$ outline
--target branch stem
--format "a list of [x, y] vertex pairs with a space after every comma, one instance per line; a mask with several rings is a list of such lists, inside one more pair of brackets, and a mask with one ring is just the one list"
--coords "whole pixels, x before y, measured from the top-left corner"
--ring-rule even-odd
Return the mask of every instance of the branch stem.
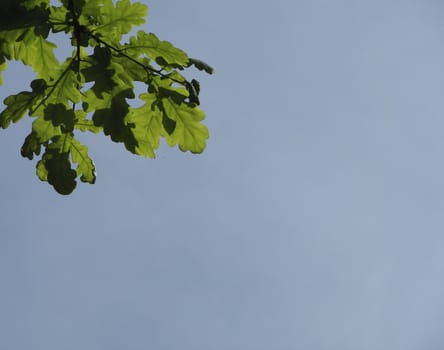
[[181, 81], [171, 77], [163, 73], [162, 71], [146, 65], [134, 58], [125, 53], [121, 50], [106, 42], [101, 39], [96, 35], [90, 31], [88, 31], [88, 34], [95, 40], [99, 43], [102, 44], [110, 49], [114, 51], [136, 64], [143, 68], [145, 71], [149, 71], [150, 72], [155, 73], [164, 78], [169, 79], [177, 83], [186, 87], [188, 82], [186, 81]]

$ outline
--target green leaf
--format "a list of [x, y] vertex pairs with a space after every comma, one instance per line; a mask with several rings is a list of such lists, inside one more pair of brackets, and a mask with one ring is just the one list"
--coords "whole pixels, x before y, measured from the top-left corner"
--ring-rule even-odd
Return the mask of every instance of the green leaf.
[[[66, 133], [52, 137], [52, 142], [48, 144], [42, 158], [37, 164], [37, 176], [43, 181], [48, 181], [54, 187], [56, 191], [62, 194], [70, 194], [76, 186], [76, 177], [79, 176], [82, 182], [95, 183], [96, 177], [94, 164], [88, 154], [88, 148], [75, 139], [72, 133]], [[40, 141], [31, 134], [27, 145], [30, 149], [29, 152], [24, 151], [26, 156], [30, 153], [35, 151], [35, 145]], [[72, 169], [72, 162], [78, 165], [76, 170]]]
[[171, 97], [162, 99], [163, 110], [167, 117], [175, 121], [176, 125], [174, 132], [165, 138], [170, 146], [179, 145], [180, 150], [185, 151], [190, 151], [193, 153], [201, 153], [205, 148], [208, 137], [208, 128], [200, 122], [206, 117], [203, 111], [196, 107], [191, 107], [184, 103], [179, 104], [175, 103]]
[[139, 26], [145, 23], [145, 18], [147, 15], [147, 6], [141, 3], [137, 2], [131, 4], [130, 0], [117, 0], [115, 10], [111, 11], [107, 13], [108, 20], [106, 24], [101, 26], [102, 29], [107, 26], [111, 26], [116, 30], [123, 34], [128, 34], [131, 30], [133, 25]]
[[42, 181], [48, 181], [48, 171], [46, 167], [44, 159], [43, 158], [37, 163], [36, 168], [36, 174], [38, 178]]
[[2, 44], [1, 49], [4, 54], [8, 59], [21, 60], [26, 64], [32, 59], [31, 51], [32, 51], [31, 47], [36, 37], [33, 31], [29, 29], [24, 28], [14, 29], [15, 30], [0, 31], [0, 36]]
[[51, 26], [48, 22], [49, 14], [48, 1], [40, 1], [28, 0], [26, 1], [17, 1], [12, 6], [4, 5], [7, 9], [0, 12], [0, 51], [9, 59], [22, 60], [23, 63], [32, 67], [39, 77], [49, 79], [56, 70], [59, 64], [53, 52], [55, 45], [46, 40]]
[[82, 144], [78, 141], [76, 139], [72, 139], [71, 146], [71, 156], [74, 163], [78, 164], [77, 171], [77, 175], [81, 175], [81, 181], [89, 183], [94, 184], [96, 180], [96, 175], [95, 166], [92, 160], [88, 154], [88, 147]]
[[55, 33], [62, 32], [62, 31], [66, 33], [70, 31], [71, 30], [71, 26], [67, 24], [67, 23], [69, 19], [69, 13], [66, 7], [59, 7], [51, 6], [50, 9], [49, 19], [49, 23], [51, 24], [52, 31]]
[[181, 81], [183, 80], [185, 86], [190, 85], [181, 74], [174, 70], [167, 78], [161, 78], [156, 76], [150, 80], [149, 92], [153, 92], [158, 94], [160, 98], [171, 97], [177, 105], [186, 100], [189, 96], [189, 89], [182, 87], [177, 87], [175, 82], [176, 80]]
[[133, 25], [140, 25], [145, 23], [145, 18], [147, 14], [147, 9], [146, 5], [137, 2], [132, 4], [129, 0], [118, 0], [116, 3], [115, 8], [112, 0], [104, 0], [100, 1], [91, 1], [91, 4], [86, 3], [82, 10], [81, 24], [84, 25], [90, 26], [94, 33], [99, 35], [104, 40], [109, 40], [112, 44], [120, 41], [123, 34], [128, 34], [131, 30]]
[[[88, 154], [88, 148], [73, 137], [75, 130], [97, 133], [101, 131], [115, 142], [122, 142], [129, 151], [139, 155], [154, 158], [162, 136], [170, 146], [177, 145], [182, 151], [203, 152], [209, 131], [202, 123], [205, 114], [198, 108], [200, 85], [195, 79], [189, 80], [179, 72], [192, 65], [211, 74], [213, 69], [204, 62], [189, 58], [187, 54], [167, 41], [162, 41], [154, 34], [140, 31], [125, 44], [121, 43], [122, 36], [130, 32], [133, 27], [144, 24], [147, 8], [144, 4], [127, 0], [8, 0], [1, 0], [0, 5], [0, 86], [3, 82], [1, 73], [7, 69], [7, 60], [19, 60], [34, 70], [37, 78], [31, 82], [31, 91], [25, 91], [6, 97], [4, 110], [0, 114], [0, 127], [5, 128], [23, 118], [27, 114], [33, 118], [32, 130], [27, 136], [21, 148], [21, 155], [29, 159], [42, 155], [36, 166], [37, 176], [43, 181], [48, 181], [60, 194], [69, 194], [75, 189], [77, 176], [83, 182], [94, 183], [96, 179], [94, 163]], [[64, 33], [74, 52], [61, 64], [54, 53], [56, 45], [47, 39], [50, 33]], [[135, 81], [146, 83], [147, 92], [139, 96], [144, 105], [137, 108], [131, 108], [128, 99], [134, 98]]]
[[68, 107], [69, 107], [70, 102], [77, 103], [81, 101], [81, 96], [80, 89], [82, 85], [81, 81], [78, 80], [76, 72], [72, 69], [71, 58], [64, 65], [64, 66], [58, 70], [58, 75], [59, 77], [56, 83], [54, 83], [53, 87], [49, 93], [46, 102], [56, 104], [63, 104]]
[[[139, 64], [129, 60], [124, 56], [113, 56], [113, 63], [118, 64], [122, 67], [124, 67], [124, 73], [127, 78], [135, 81], [143, 82], [147, 82], [147, 79], [150, 74], [149, 71], [154, 69], [149, 63], [149, 59], [142, 57], [138, 59]], [[142, 66], [143, 65], [148, 68], [146, 69]]]
[[0, 113], [0, 125], [4, 130], [9, 126], [11, 122], [16, 123], [26, 115], [28, 111], [32, 109], [39, 97], [40, 96], [32, 92], [24, 91], [16, 95], [12, 95], [8, 97], [4, 100], [4, 104], [8, 107]]
[[[95, 47], [93, 55], [88, 56], [88, 58], [83, 61], [81, 72], [86, 82], [95, 82], [91, 89], [98, 98], [103, 98], [103, 93], [111, 93], [119, 84], [116, 80], [116, 74], [115, 65], [110, 67], [111, 61], [111, 49], [104, 47]], [[124, 86], [121, 88], [128, 88], [128, 86]], [[119, 69], [123, 72], [123, 67]]]
[[162, 114], [157, 105], [157, 100], [155, 94], [144, 93], [139, 96], [140, 100], [146, 101], [144, 105], [138, 108], [131, 108], [129, 113], [125, 119], [126, 124], [129, 126], [136, 142], [133, 153], [151, 158], [155, 158], [155, 151], [159, 146], [160, 137], [163, 133], [162, 124]]
[[65, 195], [72, 193], [76, 186], [76, 182], [77, 172], [71, 168], [71, 163], [69, 157], [69, 153], [73, 136], [72, 134], [65, 134], [63, 135], [54, 137], [52, 143], [48, 145], [42, 159], [37, 164], [37, 176], [43, 181], [48, 181], [58, 193]]
[[168, 41], [160, 41], [155, 34], [139, 31], [136, 37], [132, 36], [129, 43], [124, 46], [121, 50], [131, 55], [137, 55], [137, 57], [144, 55], [155, 61], [159, 56], [168, 64], [173, 65], [186, 66], [189, 61], [187, 54], [182, 50], [175, 47]]
[[91, 25], [98, 24], [98, 19], [101, 13], [103, 6], [113, 6], [109, 0], [105, 2], [104, 0], [89, 0], [83, 4], [80, 18], [79, 19], [81, 25]]
[[129, 105], [126, 101], [127, 98], [133, 98], [134, 96], [132, 89], [128, 89], [118, 93], [118, 94], [112, 97], [110, 106], [107, 108], [99, 109], [95, 111], [92, 118], [95, 126], [103, 127], [104, 134], [110, 137], [114, 142], [123, 142], [126, 148], [132, 152], [134, 152], [136, 141], [130, 130], [130, 128], [125, 122], [125, 117], [129, 111]]
[[49, 81], [55, 77], [56, 73], [60, 67], [60, 64], [54, 53], [54, 48], [58, 47], [41, 36], [37, 36], [29, 50], [30, 54], [27, 58], [26, 62], [23, 63], [30, 65], [37, 74], [38, 78], [43, 78]]
[[50, 120], [46, 120], [42, 117], [37, 117], [39, 118], [35, 119], [32, 125], [32, 130], [35, 135], [36, 139], [41, 143], [47, 142], [48, 141], [54, 137], [54, 136], [61, 135], [62, 132], [60, 126], [55, 126]]
[[3, 83], [2, 75], [1, 73], [7, 69], [7, 66], [6, 62], [2, 62], [1, 64], [0, 62], [0, 85], [4, 84]]
[[88, 115], [89, 114], [81, 110], [76, 110], [75, 113], [76, 118], [74, 124], [75, 128], [84, 132], [87, 131], [94, 133], [97, 133], [103, 130], [103, 128], [99, 126], [94, 125], [93, 121], [87, 118]]

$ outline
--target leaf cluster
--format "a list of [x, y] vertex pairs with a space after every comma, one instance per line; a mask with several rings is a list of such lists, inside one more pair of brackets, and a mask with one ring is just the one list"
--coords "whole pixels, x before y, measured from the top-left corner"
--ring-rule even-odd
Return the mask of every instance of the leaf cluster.
[[[204, 150], [208, 136], [208, 129], [202, 122], [206, 116], [199, 106], [200, 83], [194, 79], [189, 82], [181, 72], [191, 66], [211, 74], [214, 70], [202, 61], [188, 57], [186, 53], [169, 42], [160, 40], [155, 34], [139, 31], [124, 42], [123, 37], [145, 21], [147, 7], [140, 3], [132, 3], [128, 0], [61, 0], [59, 6], [51, 5], [50, 0], [3, 0], [0, 4], [0, 84], [3, 83], [1, 75], [10, 60], [18, 60], [31, 67], [36, 74], [36, 79], [30, 83], [30, 89], [4, 98], [5, 108], [0, 114], [0, 127], [5, 129], [27, 116], [33, 118], [32, 128], [21, 149], [22, 156], [32, 160], [37, 155], [37, 176], [52, 185], [58, 193], [69, 194], [75, 189], [77, 178], [86, 183], [94, 183], [96, 179], [95, 165], [89, 155], [87, 146], [80, 143], [76, 137], [79, 132], [103, 133], [115, 142], [123, 143], [127, 150], [135, 154], [153, 158], [162, 137], [171, 146], [178, 146], [181, 151], [200, 153]], [[72, 54], [60, 62], [54, 53], [56, 45], [47, 39], [54, 33], [65, 33], [72, 47]], [[141, 107], [135, 108], [131, 106], [136, 81], [146, 84], [146, 91], [138, 96], [142, 103]]]

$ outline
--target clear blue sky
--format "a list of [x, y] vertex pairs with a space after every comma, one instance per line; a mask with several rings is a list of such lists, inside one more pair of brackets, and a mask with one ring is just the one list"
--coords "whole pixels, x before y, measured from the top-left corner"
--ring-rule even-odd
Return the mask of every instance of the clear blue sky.
[[[104, 137], [85, 137], [98, 169], [97, 185], [80, 185], [72, 196], [62, 197], [35, 177], [34, 163], [20, 157], [19, 150], [30, 123], [22, 123], [0, 131], [1, 180], [0, 185], [0, 349], [11, 350], [271, 350], [441, 350], [444, 342], [444, 3], [437, 0], [279, 0], [275, 1], [145, 0], [151, 9], [145, 28], [215, 66], [217, 74], [210, 77], [197, 73], [202, 85], [202, 104], [211, 134], [206, 153], [196, 156], [163, 146], [156, 160], [137, 158]], [[1, 97], [27, 88], [28, 73], [17, 63], [5, 77], [7, 83], [0, 88]]]

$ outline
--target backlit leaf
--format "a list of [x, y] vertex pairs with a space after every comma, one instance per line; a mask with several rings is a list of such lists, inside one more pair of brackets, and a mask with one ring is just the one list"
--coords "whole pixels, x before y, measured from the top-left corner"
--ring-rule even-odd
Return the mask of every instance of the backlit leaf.
[[11, 122], [15, 123], [24, 117], [35, 104], [39, 97], [38, 95], [32, 92], [24, 91], [16, 95], [12, 95], [8, 97], [4, 100], [4, 104], [8, 107], [0, 113], [0, 125], [4, 130], [9, 126]]
[[4, 84], [3, 83], [2, 75], [2, 71], [5, 71], [7, 67], [7, 66], [6, 62], [2, 62], [1, 64], [0, 62], [0, 85]]
[[[56, 191], [62, 194], [69, 194], [75, 189], [77, 177], [83, 182], [96, 183], [95, 165], [88, 154], [88, 147], [75, 139], [76, 132], [102, 133], [110, 137], [112, 141], [123, 143], [127, 150], [138, 155], [154, 158], [162, 136], [170, 146], [177, 145], [182, 151], [203, 152], [209, 131], [202, 123], [205, 114], [198, 108], [200, 85], [194, 78], [190, 80], [181, 72], [192, 65], [211, 74], [213, 69], [204, 62], [189, 58], [187, 54], [167, 41], [161, 41], [155, 34], [139, 31], [125, 43], [121, 42], [123, 36], [130, 33], [133, 27], [144, 24], [147, 8], [144, 4], [127, 0], [2, 0], [0, 4], [0, 86], [3, 82], [1, 73], [7, 68], [7, 60], [18, 60], [32, 68], [36, 76], [31, 83], [31, 91], [23, 91], [4, 98], [5, 109], [0, 113], [0, 127], [4, 129], [28, 115], [33, 118], [32, 128], [21, 148], [21, 156], [30, 159], [39, 156], [36, 168], [36, 176], [52, 185]], [[56, 45], [47, 39], [53, 33], [60, 33], [73, 48], [72, 54], [61, 63], [55, 54]], [[131, 107], [135, 87], [139, 88], [144, 83], [147, 92], [140, 95], [141, 107]]]
[[69, 153], [73, 137], [72, 134], [65, 134], [60, 136], [56, 136], [48, 146], [40, 161], [37, 163], [37, 176], [43, 181], [48, 181], [58, 193], [66, 195], [72, 193], [76, 186], [76, 182], [77, 172], [72, 169], [71, 162], [69, 158]]
[[30, 54], [32, 58], [28, 57], [28, 62], [25, 62], [25, 64], [29, 64], [37, 74], [38, 78], [43, 78], [47, 80], [50, 80], [55, 77], [56, 73], [60, 66], [59, 62], [53, 52], [56, 45], [48, 41], [41, 36], [37, 36], [35, 41], [33, 42]]
[[139, 108], [131, 109], [130, 112], [125, 119], [126, 124], [131, 127], [131, 132], [134, 136], [136, 143], [134, 153], [152, 158], [155, 158], [155, 151], [159, 146], [159, 142], [160, 138], [163, 133], [162, 126], [162, 114], [157, 105], [156, 95], [152, 94], [146, 93], [141, 95], [138, 97], [146, 103]]
[[134, 25], [140, 25], [144, 23], [147, 13], [147, 9], [146, 5], [137, 2], [132, 4], [129, 0], [117, 0], [115, 7], [112, 0], [104, 0], [100, 1], [95, 1], [91, 4], [84, 7], [82, 11], [82, 24], [93, 24], [92, 28], [94, 33], [99, 35], [104, 40], [108, 40], [113, 43], [120, 41], [123, 34], [129, 33]]
[[115, 142], [120, 142], [124, 143], [127, 149], [134, 153], [136, 142], [133, 135], [130, 130], [130, 128], [125, 122], [125, 118], [129, 111], [129, 105], [126, 100], [126, 99], [135, 97], [131, 88], [118, 93], [117, 95], [113, 96], [109, 107], [101, 109], [95, 111], [92, 118], [95, 125], [103, 128], [104, 134], [108, 136]]
[[52, 27], [52, 31], [56, 33], [61, 31], [68, 32], [71, 28], [71, 26], [66, 23], [67, 21], [69, 12], [67, 8], [63, 7], [55, 7], [53, 6], [50, 8], [49, 21], [50, 22]]
[[37, 117], [39, 118], [35, 119], [32, 125], [32, 130], [35, 135], [36, 139], [41, 143], [47, 142], [48, 141], [55, 136], [59, 135], [61, 134], [61, 130], [60, 126], [55, 126], [50, 120], [46, 120], [42, 117]]
[[103, 130], [103, 128], [99, 126], [94, 125], [94, 122], [90, 119], [88, 119], [88, 113], [82, 110], [76, 110], [75, 113], [75, 120], [74, 122], [75, 128], [84, 132], [87, 131], [94, 133], [97, 133]]
[[208, 135], [208, 128], [200, 122], [205, 118], [205, 116], [203, 111], [196, 107], [193, 108], [184, 103], [178, 105], [170, 98], [164, 98], [162, 102], [164, 112], [168, 118], [173, 120], [177, 123], [174, 132], [166, 137], [166, 139], [169, 145], [174, 146], [176, 143], [182, 151], [190, 151], [193, 153], [201, 153], [205, 148]]
[[72, 69], [71, 65], [70, 60], [65, 63], [63, 67], [58, 70], [58, 78], [57, 83], [51, 90], [46, 101], [47, 103], [62, 104], [69, 106], [70, 102], [77, 103], [81, 101], [81, 94], [79, 90], [81, 86], [81, 82], [78, 80], [76, 72]]
[[144, 55], [155, 61], [159, 56], [168, 64], [174, 64], [182, 66], [186, 66], [189, 60], [187, 54], [183, 51], [175, 47], [169, 41], [160, 41], [154, 33], [146, 33], [142, 31], [139, 31], [136, 37], [131, 37], [129, 43], [122, 48], [123, 51], [131, 55], [141, 56]]
[[77, 175], [81, 175], [80, 180], [83, 182], [94, 184], [96, 179], [95, 166], [88, 154], [88, 147], [82, 144], [74, 138], [71, 143], [71, 156], [74, 163], [78, 164], [77, 171]]

